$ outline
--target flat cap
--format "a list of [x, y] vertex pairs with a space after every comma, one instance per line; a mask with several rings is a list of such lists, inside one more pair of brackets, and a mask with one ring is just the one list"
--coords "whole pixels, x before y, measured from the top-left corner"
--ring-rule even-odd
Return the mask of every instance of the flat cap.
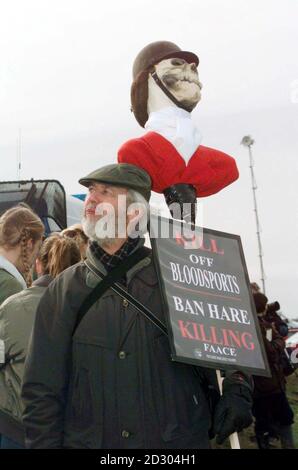
[[79, 180], [79, 183], [87, 187], [93, 182], [105, 184], [109, 184], [113, 186], [117, 186], [135, 190], [141, 194], [148, 202], [151, 194], [151, 179], [146, 171], [134, 165], [125, 163], [119, 163], [117, 164], [113, 164], [107, 165], [92, 172]]

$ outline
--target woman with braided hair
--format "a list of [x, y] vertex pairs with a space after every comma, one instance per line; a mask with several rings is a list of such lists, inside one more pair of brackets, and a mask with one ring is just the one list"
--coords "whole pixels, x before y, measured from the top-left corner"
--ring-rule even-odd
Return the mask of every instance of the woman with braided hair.
[[0, 306], [5, 299], [31, 285], [31, 269], [41, 245], [44, 232], [44, 227], [40, 219], [31, 209], [26, 207], [17, 206], [7, 210], [0, 218]]
[[35, 265], [38, 278], [30, 287], [12, 296], [3, 303], [0, 308], [0, 337], [5, 349], [5, 364], [0, 367], [0, 432], [2, 436], [1, 448], [24, 448], [24, 433], [21, 419], [23, 408], [21, 398], [21, 385], [29, 341], [39, 301], [46, 289], [54, 278], [67, 268], [81, 261], [81, 255], [80, 250], [75, 240], [56, 233], [45, 240], [38, 253]]

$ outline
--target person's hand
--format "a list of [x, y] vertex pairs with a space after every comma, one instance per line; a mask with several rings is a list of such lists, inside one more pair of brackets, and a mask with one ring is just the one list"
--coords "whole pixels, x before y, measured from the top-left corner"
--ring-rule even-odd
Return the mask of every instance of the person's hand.
[[214, 420], [214, 432], [217, 444], [222, 444], [232, 433], [241, 431], [252, 423], [253, 420], [251, 411], [252, 407], [252, 390], [250, 384], [243, 378], [239, 378], [236, 373], [234, 378], [233, 375], [223, 381], [223, 393], [215, 409]]

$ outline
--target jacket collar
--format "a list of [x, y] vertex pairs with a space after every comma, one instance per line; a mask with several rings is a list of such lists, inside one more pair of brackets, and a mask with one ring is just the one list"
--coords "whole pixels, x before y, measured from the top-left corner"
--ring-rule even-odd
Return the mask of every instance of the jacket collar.
[[139, 238], [128, 238], [122, 246], [116, 252], [111, 255], [104, 250], [96, 241], [92, 241], [89, 245], [90, 250], [95, 257], [104, 265], [105, 269], [109, 271], [118, 265], [132, 253], [134, 252], [139, 242]]
[[[102, 273], [107, 275], [107, 271], [104, 265], [89, 247], [87, 249], [86, 256], [89, 261]], [[140, 238], [138, 243], [134, 249], [130, 254], [134, 252], [138, 249], [142, 247], [144, 244], [144, 238]], [[128, 271], [128, 274], [133, 270], [135, 269], [135, 266]]]
[[32, 286], [43, 287], [48, 287], [50, 283], [51, 283], [53, 279], [51, 275], [47, 274], [45, 275], [44, 275], [35, 280], [32, 284]]
[[8, 260], [4, 257], [5, 256], [0, 255], [0, 269], [2, 269], [6, 271], [10, 274], [16, 279], [18, 280], [24, 289], [27, 288], [26, 282], [25, 281], [23, 277], [16, 267]]
[[[140, 261], [127, 272], [127, 283], [129, 284], [132, 279], [136, 276], [137, 277], [148, 285], [153, 286], [157, 284], [157, 278], [154, 267], [152, 263], [151, 257], [150, 255]], [[86, 255], [89, 262], [105, 276], [107, 272], [103, 264], [92, 252], [88, 247]], [[90, 284], [90, 287], [94, 287], [98, 282], [98, 277], [93, 277], [92, 275], [92, 279], [87, 279], [88, 284]], [[142, 247], [145, 241], [144, 238], [140, 238], [139, 242], [133, 251], [133, 252]], [[143, 272], [143, 268], [150, 265], [151, 263], [151, 269], [147, 269]]]

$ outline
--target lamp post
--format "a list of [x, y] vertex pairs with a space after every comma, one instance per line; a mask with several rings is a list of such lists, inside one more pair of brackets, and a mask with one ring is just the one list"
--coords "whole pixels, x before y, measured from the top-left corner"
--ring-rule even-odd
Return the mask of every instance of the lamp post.
[[19, 130], [17, 144], [17, 180], [20, 181], [21, 179], [21, 172], [22, 154], [22, 133], [20, 128]]
[[259, 255], [261, 275], [262, 287], [263, 292], [265, 295], [265, 275], [263, 261], [263, 254], [261, 240], [261, 232], [259, 220], [257, 203], [256, 194], [257, 186], [254, 174], [254, 163], [252, 155], [252, 151], [251, 148], [255, 141], [249, 136], [244, 136], [241, 142], [241, 144], [248, 148], [249, 153], [249, 157], [251, 177], [253, 194], [254, 208], [256, 224]]

